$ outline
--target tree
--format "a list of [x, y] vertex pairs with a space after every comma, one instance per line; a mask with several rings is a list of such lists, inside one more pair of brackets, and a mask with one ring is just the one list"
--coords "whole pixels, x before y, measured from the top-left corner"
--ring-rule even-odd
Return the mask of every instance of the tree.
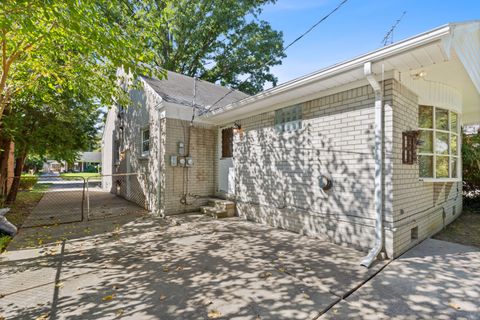
[[117, 68], [123, 67], [135, 76], [139, 74], [150, 74], [149, 64], [152, 65], [158, 57], [154, 52], [137, 44], [137, 35], [143, 28], [140, 20], [131, 15], [127, 6], [123, 0], [99, 1], [94, 0], [76, 1], [20, 0], [3, 1], [0, 7], [0, 51], [1, 65], [0, 88], [0, 122], [13, 97], [43, 77], [52, 77], [61, 86], [63, 79], [58, 76], [58, 64], [49, 62], [58, 60], [58, 54], [67, 53], [82, 56], [81, 65], [102, 70], [101, 76], [106, 84], [94, 90], [98, 97], [109, 104], [120, 92], [117, 87]]
[[277, 78], [271, 73], [270, 68], [281, 63], [281, 58], [285, 57], [283, 50], [282, 33], [274, 30], [268, 23], [259, 19], [262, 8], [265, 4], [274, 3], [276, 0], [201, 0], [192, 2], [188, 0], [154, 0], [141, 2], [130, 0], [130, 8], [142, 22], [145, 27], [139, 42], [145, 45], [147, 49], [155, 51], [160, 57], [160, 64], [166, 69], [234, 88], [252, 94], [261, 91], [266, 83], [277, 84]]
[[[59, 93], [57, 88], [52, 88], [42, 82], [39, 90], [43, 88], [42, 92], [36, 91], [24, 99], [16, 99], [12, 106], [12, 112], [4, 117], [5, 133], [9, 134], [11, 139], [15, 141], [16, 148], [15, 157], [15, 169], [14, 176], [19, 177], [22, 173], [26, 159], [30, 155], [36, 155], [42, 158], [47, 155], [52, 158], [59, 160], [74, 161], [79, 151], [87, 149], [91, 142], [96, 139], [97, 131], [95, 126], [98, 120], [100, 111], [96, 102], [91, 98], [73, 90], [63, 90]], [[15, 200], [20, 180], [15, 178], [6, 199], [8, 204]]]
[[463, 137], [462, 149], [463, 183], [463, 188], [467, 199], [466, 200], [470, 198], [477, 201], [480, 196], [480, 132], [475, 134], [468, 135], [464, 134]]

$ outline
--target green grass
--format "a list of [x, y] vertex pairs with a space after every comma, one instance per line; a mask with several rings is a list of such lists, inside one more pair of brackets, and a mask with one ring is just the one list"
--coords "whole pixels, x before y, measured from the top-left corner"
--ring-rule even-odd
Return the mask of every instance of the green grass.
[[[6, 218], [18, 228], [20, 228], [24, 221], [28, 217], [32, 210], [41, 199], [44, 193], [48, 188], [50, 184], [37, 184], [29, 191], [20, 191], [18, 192], [16, 201], [11, 205], [7, 206], [11, 209], [5, 216]], [[4, 234], [0, 234], [0, 252], [3, 252], [6, 248], [8, 244], [13, 238]]]
[[463, 212], [455, 221], [450, 224], [443, 230], [434, 236], [435, 240], [436, 239], [453, 242], [468, 245], [480, 247], [480, 210], [477, 208], [468, 208], [468, 207], [463, 210]]
[[32, 174], [26, 173], [22, 173], [21, 176], [24, 177], [38, 177], [39, 175], [38, 171], [37, 173]]
[[71, 180], [77, 178], [82, 177], [86, 179], [86, 178], [95, 177], [100, 177], [100, 174], [98, 173], [83, 172], [79, 172], [77, 173], [61, 173], [60, 175], [63, 179], [67, 180]]

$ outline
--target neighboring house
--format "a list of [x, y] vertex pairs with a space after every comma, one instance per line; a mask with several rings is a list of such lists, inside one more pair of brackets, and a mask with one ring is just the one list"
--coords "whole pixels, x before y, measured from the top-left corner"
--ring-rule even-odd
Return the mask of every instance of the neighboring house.
[[44, 163], [42, 169], [43, 173], [59, 173], [66, 172], [68, 167], [66, 161], [59, 161], [51, 159], [47, 159]]
[[75, 172], [84, 172], [90, 168], [88, 167], [97, 167], [101, 164], [102, 153], [97, 151], [93, 151], [95, 152], [81, 152], [78, 157], [76, 162], [73, 163], [73, 168], [69, 168]]
[[[167, 215], [196, 210], [209, 195], [235, 200], [238, 215], [247, 219], [310, 235], [319, 236], [341, 244], [372, 252], [362, 263], [368, 266], [381, 249], [392, 259], [455, 219], [462, 212], [461, 125], [480, 123], [480, 21], [446, 25], [286, 83], [249, 97], [237, 92], [214, 104], [226, 89], [201, 82], [203, 90], [197, 90], [197, 110], [210, 109], [196, 116], [191, 127], [193, 91], [193, 79], [169, 72], [169, 80], [142, 79], [146, 90], [131, 94], [142, 106], [110, 110], [103, 139], [104, 147], [103, 166], [105, 173], [138, 172], [149, 210]], [[180, 166], [180, 159], [188, 154], [194, 162], [188, 166]], [[112, 180], [104, 183], [112, 190]]]

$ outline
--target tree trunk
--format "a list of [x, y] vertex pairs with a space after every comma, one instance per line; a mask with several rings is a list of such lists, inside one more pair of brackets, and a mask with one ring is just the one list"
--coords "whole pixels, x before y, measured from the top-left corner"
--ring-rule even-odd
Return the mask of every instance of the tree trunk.
[[[10, 139], [6, 139], [2, 138], [0, 140], [0, 198], [2, 198], [7, 195], [5, 194], [8, 192], [7, 187], [7, 174], [8, 162], [8, 158], [10, 151], [10, 147], [11, 143]], [[1, 130], [0, 133], [1, 135]]]
[[15, 202], [19, 187], [20, 183], [20, 179], [23, 169], [27, 153], [27, 149], [23, 149], [21, 153], [16, 159], [13, 183], [8, 194], [6, 201], [7, 204], [11, 204], [11, 203]]

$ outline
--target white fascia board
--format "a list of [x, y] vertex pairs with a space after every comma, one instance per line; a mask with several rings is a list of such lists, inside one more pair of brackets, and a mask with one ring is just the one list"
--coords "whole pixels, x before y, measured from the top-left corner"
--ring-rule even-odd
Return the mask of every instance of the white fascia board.
[[[247, 106], [244, 108], [234, 109], [229, 112], [219, 114], [217, 118], [203, 118], [202, 120], [211, 124], [226, 125], [236, 120], [244, 119], [257, 114], [269, 112], [286, 107], [297, 104], [313, 100], [345, 91], [355, 89], [369, 84], [366, 78], [363, 79], [352, 81], [345, 84], [322, 90], [311, 94], [298, 96], [294, 96], [292, 92], [284, 93], [284, 97], [282, 98], [282, 102], [270, 104], [266, 107], [257, 108], [247, 111]], [[394, 71], [388, 71], [383, 76], [383, 80], [393, 79], [395, 75]], [[377, 81], [382, 81], [382, 76], [380, 75], [375, 76]]]
[[202, 118], [206, 119], [215, 117], [215, 115], [234, 109], [238, 109], [248, 105], [254, 104], [258, 102], [279, 94], [313, 83], [320, 81], [357, 68], [363, 68], [365, 62], [376, 62], [426, 44], [440, 40], [451, 32], [451, 24], [443, 26], [399, 42], [353, 59], [318, 71], [290, 81], [278, 86], [264, 91], [258, 94], [228, 105], [206, 114]]

